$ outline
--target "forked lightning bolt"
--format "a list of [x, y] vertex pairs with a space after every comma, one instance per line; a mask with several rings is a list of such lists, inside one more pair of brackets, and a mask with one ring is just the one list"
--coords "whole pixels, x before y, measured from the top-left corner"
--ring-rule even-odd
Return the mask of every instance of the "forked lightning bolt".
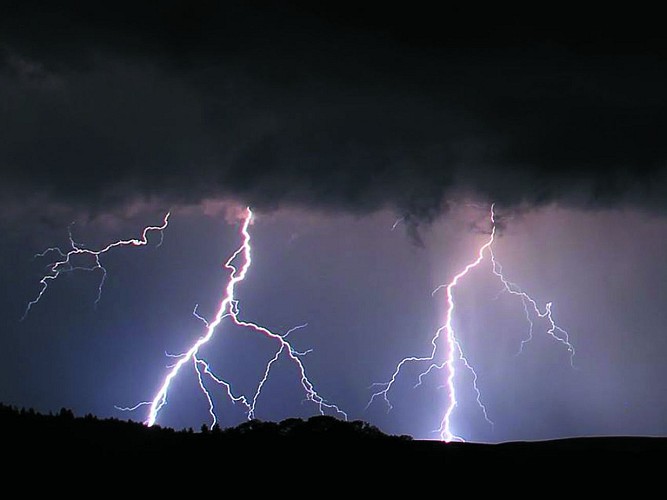
[[[491, 231], [488, 239], [478, 250], [476, 258], [468, 264], [447, 284], [441, 285], [433, 291], [433, 296], [440, 290], [445, 289], [446, 307], [444, 324], [437, 330], [431, 340], [431, 353], [424, 356], [412, 356], [404, 358], [398, 363], [388, 382], [372, 384], [382, 389], [372, 394], [368, 403], [367, 408], [378, 398], [382, 398], [390, 410], [392, 406], [389, 397], [389, 393], [396, 382], [404, 366], [410, 363], [428, 363], [427, 367], [418, 377], [416, 388], [431, 371], [446, 369], [445, 384], [448, 391], [447, 404], [438, 431], [442, 440], [447, 442], [464, 440], [452, 431], [451, 418], [457, 404], [455, 379], [457, 373], [456, 366], [458, 361], [472, 374], [472, 387], [478, 404], [486, 421], [493, 425], [486, 408], [482, 401], [481, 393], [477, 385], [478, 377], [474, 369], [467, 359], [456, 335], [453, 325], [455, 309], [454, 290], [463, 278], [482, 263], [487, 252], [490, 256], [493, 274], [499, 278], [506, 292], [521, 299], [529, 326], [528, 336], [522, 340], [519, 349], [520, 354], [524, 345], [532, 339], [534, 326], [533, 315], [548, 321], [550, 325], [547, 334], [566, 347], [570, 354], [570, 361], [572, 365], [575, 352], [574, 347], [570, 342], [568, 333], [556, 324], [552, 317], [552, 305], [549, 301], [542, 311], [536, 301], [518, 286], [507, 279], [503, 273], [502, 267], [496, 258], [493, 249], [496, 233], [495, 208], [492, 204], [490, 212]], [[440, 351], [444, 347], [445, 355], [440, 357]]]
[[[161, 411], [167, 403], [167, 398], [171, 384], [185, 365], [190, 363], [194, 365], [199, 385], [207, 400], [213, 426], [217, 421], [212, 397], [205, 384], [204, 376], [223, 387], [225, 393], [232, 402], [244, 405], [247, 411], [248, 420], [254, 418], [257, 404], [264, 386], [268, 379], [273, 366], [281, 356], [285, 356], [294, 363], [298, 371], [301, 385], [305, 393], [306, 400], [314, 403], [318, 411], [323, 414], [328, 410], [347, 418], [347, 414], [321, 397], [307, 376], [305, 368], [300, 357], [308, 353], [296, 351], [286, 338], [293, 331], [306, 325], [298, 326], [281, 335], [255, 323], [239, 319], [239, 304], [235, 297], [236, 286], [244, 280], [252, 262], [249, 227], [253, 219], [253, 213], [247, 208], [241, 227], [242, 244], [223, 265], [231, 273], [214, 318], [210, 322], [200, 316], [195, 308], [193, 314], [205, 324], [205, 333], [195, 341], [186, 352], [175, 356], [178, 360], [169, 370], [152, 400], [143, 402], [130, 408], [117, 408], [123, 410], [133, 410], [145, 405], [150, 406], [146, 423], [149, 427], [154, 425]], [[217, 329], [226, 317], [235, 325], [249, 329], [253, 332], [264, 336], [277, 344], [277, 349], [274, 355], [267, 363], [262, 377], [253, 396], [248, 398], [242, 395], [235, 395], [229, 383], [213, 374], [207, 362], [200, 357], [200, 351], [214, 336]], [[237, 259], [241, 260], [240, 266], [235, 263]]]
[[495, 257], [491, 246], [489, 251], [492, 262], [492, 268], [493, 272], [501, 281], [503, 285], [502, 290], [521, 298], [529, 327], [528, 335], [520, 343], [517, 355], [522, 353], [524, 345], [528, 342], [532, 340], [533, 336], [534, 323], [531, 317], [531, 310], [534, 315], [542, 319], [547, 319], [550, 325], [546, 333], [558, 342], [562, 343], [567, 349], [570, 354], [570, 363], [574, 368], [574, 360], [575, 350], [569, 339], [568, 332], [556, 324], [552, 317], [552, 302], [546, 302], [543, 312], [539, 307], [535, 300], [522, 290], [518, 285], [507, 280], [502, 271], [502, 267]]
[[[171, 383], [186, 363], [192, 362], [197, 378], [199, 386], [207, 401], [213, 426], [217, 421], [212, 397], [204, 381], [208, 380], [222, 387], [229, 400], [244, 405], [249, 420], [254, 418], [257, 404], [265, 384], [269, 378], [272, 367], [282, 355], [287, 356], [297, 367], [301, 385], [304, 390], [307, 400], [313, 402], [322, 415], [328, 410], [347, 418], [346, 413], [320, 396], [307, 376], [305, 368], [300, 358], [312, 351], [308, 350], [302, 352], [295, 350], [286, 338], [290, 333], [308, 325], [300, 325], [289, 330], [285, 334], [281, 335], [257, 324], [239, 319], [239, 306], [234, 294], [236, 285], [244, 280], [251, 265], [251, 239], [248, 230], [254, 216], [248, 207], [241, 228], [242, 244], [227, 261], [224, 266], [231, 274], [214, 320], [208, 321], [197, 313], [197, 306], [192, 314], [204, 323], [207, 331], [185, 353], [167, 356], [178, 360], [170, 368], [153, 400], [141, 402], [131, 407], [115, 407], [124, 411], [133, 411], [144, 406], [150, 406], [146, 424], [150, 426], [154, 425], [160, 411], [167, 402], [167, 396]], [[208, 363], [199, 355], [199, 351], [214, 335], [216, 329], [225, 318], [231, 318], [232, 323], [258, 333], [277, 343], [276, 353], [267, 364], [262, 377], [253, 396], [249, 398], [234, 393], [230, 384], [213, 373]], [[41, 299], [48, 289], [49, 283], [56, 280], [61, 274], [78, 270], [89, 271], [100, 270], [102, 274], [95, 304], [100, 301], [107, 271], [99, 258], [115, 248], [129, 246], [143, 246], [148, 244], [148, 233], [159, 232], [161, 236], [168, 225], [170, 213], [166, 213], [161, 225], [145, 227], [140, 238], [136, 238], [116, 241], [98, 250], [88, 249], [74, 240], [70, 225], [69, 232], [70, 249], [64, 251], [57, 247], [49, 248], [34, 257], [44, 257], [52, 253], [57, 254], [60, 258], [48, 265], [48, 273], [40, 279], [41, 288], [35, 299], [29, 302], [22, 318], [25, 319], [31, 310]], [[74, 262], [80, 256], [92, 258], [92, 263], [85, 265]], [[239, 258], [243, 259], [239, 268], [234, 262]]]
[[[98, 250], [88, 249], [74, 240], [70, 225], [69, 232], [69, 240], [71, 248], [66, 253], [58, 247], [51, 247], [40, 253], [36, 254], [34, 258], [41, 258], [53, 253], [58, 254], [61, 258], [48, 265], [48, 273], [41, 278], [40, 282], [42, 286], [36, 298], [29, 302], [21, 319], [25, 319], [33, 306], [37, 304], [48, 289], [49, 282], [54, 281], [63, 273], [75, 271], [93, 271], [100, 270], [102, 273], [98, 287], [98, 292], [95, 304], [97, 305], [101, 299], [102, 291], [107, 275], [107, 271], [100, 261], [101, 256], [115, 248], [129, 246], [144, 246], [148, 244], [148, 234], [152, 232], [159, 232], [161, 236], [168, 225], [170, 213], [166, 213], [161, 225], [145, 227], [140, 238], [136, 238], [116, 241]], [[77, 256], [92, 257], [92, 264], [85, 266], [77, 265], [72, 262]], [[158, 246], [163, 242], [161, 239]]]

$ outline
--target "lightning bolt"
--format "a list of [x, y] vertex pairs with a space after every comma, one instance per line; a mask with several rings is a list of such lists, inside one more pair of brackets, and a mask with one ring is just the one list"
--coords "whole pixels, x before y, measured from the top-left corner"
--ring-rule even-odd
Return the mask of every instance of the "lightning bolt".
[[[98, 292], [95, 302], [96, 306], [101, 299], [103, 287], [107, 277], [107, 270], [102, 264], [100, 258], [105, 254], [116, 248], [131, 246], [137, 247], [148, 245], [148, 234], [156, 231], [160, 233], [161, 239], [158, 246], [162, 244], [163, 231], [167, 228], [170, 215], [169, 211], [165, 216], [161, 225], [157, 226], [147, 226], [143, 230], [140, 238], [136, 238], [116, 241], [98, 250], [88, 249], [73, 239], [71, 224], [68, 228], [70, 247], [66, 252], [57, 247], [51, 247], [40, 253], [36, 254], [33, 258], [43, 258], [50, 254], [57, 254], [60, 258], [47, 266], [47, 273], [40, 280], [41, 288], [37, 296], [28, 304], [20, 321], [24, 321], [30, 311], [41, 299], [48, 289], [49, 283], [58, 279], [61, 274], [79, 270], [91, 272], [98, 270], [102, 272], [98, 288]], [[75, 265], [72, 260], [77, 256], [84, 256], [91, 257], [93, 261], [91, 265], [85, 266]]]
[[550, 326], [546, 333], [556, 341], [564, 345], [570, 354], [570, 364], [574, 368], [574, 362], [575, 350], [569, 339], [569, 333], [554, 322], [552, 315], [552, 302], [547, 302], [543, 310], [541, 310], [536, 301], [526, 293], [516, 284], [505, 278], [502, 270], [502, 266], [497, 260], [492, 248], [488, 248], [492, 263], [492, 272], [499, 278], [503, 285], [503, 290], [521, 299], [529, 328], [527, 337], [521, 340], [517, 354], [522, 354], [524, 345], [533, 339], [534, 322], [531, 316], [531, 312], [539, 318], [548, 320]]
[[[490, 211], [491, 230], [488, 238], [477, 252], [476, 258], [467, 264], [449, 283], [438, 286], [431, 294], [434, 295], [441, 290], [445, 289], [446, 307], [444, 324], [437, 330], [431, 340], [431, 352], [425, 356], [411, 356], [403, 358], [396, 366], [388, 382], [375, 383], [371, 386], [381, 389], [372, 394], [366, 409], [379, 397], [385, 402], [389, 411], [393, 408], [389, 398], [389, 393], [395, 384], [403, 368], [410, 363], [428, 363], [427, 368], [419, 374], [417, 382], [414, 387], [421, 385], [425, 376], [433, 371], [446, 370], [445, 385], [448, 391], [447, 404], [438, 430], [441, 440], [446, 442], [463, 441], [462, 437], [456, 435], [452, 430], [451, 419], [455, 409], [458, 404], [456, 387], [457, 361], [472, 374], [472, 386], [476, 401], [486, 421], [493, 426], [493, 422], [489, 417], [487, 409], [482, 400], [481, 392], [477, 384], [478, 375], [466, 357], [454, 330], [453, 321], [455, 310], [454, 290], [467, 275], [481, 264], [488, 252], [491, 261], [493, 274], [499, 278], [503, 286], [502, 290], [521, 299], [529, 328], [528, 336], [521, 341], [517, 355], [522, 352], [524, 345], [533, 338], [534, 321], [532, 314], [549, 322], [548, 335], [556, 341], [564, 345], [570, 354], [570, 362], [573, 367], [575, 350], [569, 339], [568, 332], [556, 324], [552, 316], [552, 303], [548, 302], [542, 310], [537, 302], [517, 285], [506, 278], [501, 265], [495, 256], [493, 248], [497, 231], [495, 205], [492, 203]], [[442, 358], [439, 351], [444, 348], [445, 354]]]
[[[204, 382], [204, 376], [223, 387], [228, 398], [235, 403], [241, 403], [246, 407], [248, 419], [254, 418], [257, 404], [265, 384], [269, 378], [271, 369], [281, 356], [287, 357], [297, 368], [301, 386], [305, 394], [305, 400], [313, 403], [321, 415], [328, 411], [341, 415], [347, 420], [347, 414], [336, 405], [325, 400], [315, 389], [313, 384], [308, 377], [304, 366], [300, 358], [310, 351], [300, 352], [295, 350], [287, 339], [289, 334], [307, 325], [300, 325], [281, 335], [255, 323], [239, 319], [239, 303], [235, 298], [236, 286], [244, 280], [252, 263], [252, 251], [249, 227], [253, 219], [253, 212], [247, 207], [240, 231], [242, 242], [238, 248], [224, 264], [224, 268], [231, 273], [214, 318], [209, 321], [199, 315], [196, 306], [193, 314], [205, 324], [205, 333], [194, 342], [186, 352], [176, 356], [178, 360], [169, 370], [152, 400], [143, 402], [130, 408], [117, 408], [121, 410], [137, 409], [142, 406], [150, 406], [145, 424], [153, 427], [162, 409], [167, 403], [167, 398], [171, 384], [186, 364], [193, 363], [200, 388], [207, 400], [213, 426], [217, 421], [212, 397]], [[233, 324], [245, 328], [274, 342], [277, 348], [274, 355], [267, 363], [264, 374], [251, 398], [235, 395], [230, 384], [212, 373], [207, 362], [200, 357], [199, 352], [214, 336], [216, 331], [225, 318], [230, 319]], [[242, 263], [236, 264], [237, 258]]]
[[201, 365], [205, 374], [213, 381], [217, 384], [223, 387], [228, 398], [234, 403], [241, 403], [246, 407], [248, 415], [253, 411], [253, 407], [248, 402], [245, 396], [241, 395], [237, 396], [233, 394], [231, 386], [229, 383], [218, 377], [212, 372], [207, 362], [202, 359], [199, 359], [196, 355], [191, 359], [193, 359], [199, 385], [200, 388], [207, 400], [209, 407], [209, 413], [212, 419], [211, 428], [217, 424], [217, 416], [215, 412], [214, 404], [211, 395], [204, 384], [203, 375], [200, 368]]

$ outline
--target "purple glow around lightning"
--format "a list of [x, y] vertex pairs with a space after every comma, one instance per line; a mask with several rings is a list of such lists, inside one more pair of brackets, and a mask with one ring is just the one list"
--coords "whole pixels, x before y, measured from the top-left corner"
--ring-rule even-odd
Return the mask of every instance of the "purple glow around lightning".
[[[315, 404], [320, 414], [324, 414], [328, 410], [347, 418], [347, 414], [334, 404], [328, 402], [320, 396], [307, 376], [305, 369], [300, 357], [308, 353], [296, 351], [286, 338], [292, 332], [307, 325], [300, 325], [281, 335], [255, 323], [239, 319], [239, 309], [238, 302], [235, 298], [236, 285], [244, 280], [252, 262], [251, 253], [251, 241], [249, 227], [253, 219], [252, 211], [248, 208], [243, 219], [240, 232], [242, 239], [241, 245], [223, 265], [231, 273], [216, 314], [211, 322], [198, 315], [196, 307], [193, 314], [203, 322], [206, 328], [205, 332], [186, 352], [172, 356], [179, 360], [169, 370], [152, 400], [143, 402], [129, 408], [117, 408], [121, 410], [134, 410], [142, 406], [150, 406], [146, 423], [149, 427], [154, 425], [161, 411], [167, 403], [167, 398], [171, 384], [185, 365], [192, 362], [197, 376], [199, 387], [206, 397], [213, 426], [217, 421], [212, 396], [204, 383], [204, 375], [223, 388], [228, 398], [235, 403], [241, 403], [246, 407], [248, 419], [255, 418], [256, 405], [275, 362], [284, 354], [298, 369], [301, 384], [306, 396], [306, 400]], [[267, 363], [264, 373], [252, 398], [234, 394], [230, 384], [213, 374], [207, 362], [200, 357], [199, 350], [212, 339], [217, 329], [225, 318], [230, 318], [235, 325], [249, 329], [277, 343], [277, 349], [274, 355]], [[239, 267], [234, 263], [238, 257], [242, 260]]]
[[[25, 319], [33, 306], [37, 304], [48, 289], [49, 282], [54, 281], [63, 273], [75, 271], [93, 271], [100, 270], [102, 274], [98, 288], [98, 292], [95, 305], [101, 300], [102, 291], [107, 275], [107, 271], [100, 261], [100, 257], [115, 248], [130, 246], [144, 246], [148, 244], [148, 234], [152, 232], [159, 232], [161, 236], [168, 225], [170, 213], [167, 213], [164, 218], [162, 224], [158, 226], [148, 226], [144, 228], [140, 238], [121, 240], [112, 243], [98, 250], [93, 250], [85, 248], [74, 240], [70, 225], [69, 232], [69, 240], [71, 248], [66, 253], [58, 247], [51, 247], [40, 253], [36, 254], [34, 258], [42, 258], [52, 253], [58, 254], [61, 258], [48, 265], [48, 273], [41, 278], [40, 282], [42, 286], [36, 298], [29, 302], [21, 319]], [[77, 256], [85, 256], [92, 257], [94, 264], [87, 266], [78, 266], [73, 264], [71, 260]], [[158, 246], [163, 242], [161, 238]]]
[[[493, 274], [498, 277], [503, 285], [503, 290], [521, 299], [529, 326], [529, 335], [521, 341], [518, 354], [522, 352], [523, 346], [532, 339], [534, 324], [531, 314], [548, 321], [550, 326], [546, 334], [565, 346], [570, 354], [570, 363], [573, 365], [575, 351], [567, 332], [556, 324], [552, 317], [552, 303], [548, 302], [542, 311], [537, 302], [517, 285], [508, 280], [503, 273], [502, 267], [496, 258], [493, 249], [496, 233], [495, 205], [491, 205], [490, 214], [491, 231], [489, 237], [477, 252], [477, 257], [463, 268], [449, 283], [439, 286], [433, 291], [433, 295], [445, 288], [446, 302], [445, 323], [437, 330], [431, 340], [431, 350], [428, 356], [412, 356], [404, 358], [397, 364], [389, 381], [372, 385], [382, 389], [372, 394], [368, 403], [367, 408], [378, 398], [382, 398], [390, 411], [392, 407], [388, 396], [403, 368], [408, 363], [428, 363], [427, 367], [418, 377], [417, 388], [431, 371], [446, 369], [445, 385], [448, 391], [447, 404], [438, 430], [441, 440], [447, 442], [464, 440], [453, 432], [451, 418], [458, 403], [456, 395], [456, 362], [460, 362], [472, 374], [472, 387], [476, 397], [476, 401], [486, 421], [493, 426], [486, 408], [482, 401], [481, 393], [477, 385], [478, 375], [467, 359], [457, 337], [452, 323], [455, 311], [454, 289], [467, 274], [481, 264], [487, 252], [490, 256]], [[439, 355], [439, 350], [444, 347], [446, 353], [443, 360]]]

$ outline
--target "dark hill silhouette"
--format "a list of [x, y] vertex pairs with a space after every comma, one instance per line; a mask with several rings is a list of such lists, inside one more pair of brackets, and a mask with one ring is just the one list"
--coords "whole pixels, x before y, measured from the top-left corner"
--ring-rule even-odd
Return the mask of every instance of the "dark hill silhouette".
[[[160, 477], [165, 481], [202, 476], [215, 481], [245, 481], [246, 487], [267, 488], [282, 480], [305, 485], [321, 481], [330, 485], [357, 484], [369, 491], [391, 491], [398, 484], [429, 489], [438, 485], [449, 490], [453, 486], [471, 488], [470, 478], [476, 488], [503, 488], [537, 478], [547, 478], [555, 484], [568, 483], [574, 477], [592, 478], [608, 484], [613, 480], [623, 483], [644, 475], [664, 463], [667, 453], [667, 439], [634, 437], [582, 438], [537, 442], [518, 442], [493, 445], [412, 440], [409, 436], [389, 436], [364, 421], [346, 422], [327, 416], [285, 420], [279, 423], [254, 420], [229, 429], [176, 430], [115, 419], [99, 419], [90, 414], [78, 419], [70, 410], [62, 409], [57, 415], [43, 415], [33, 411], [0, 405], [0, 434], [2, 469], [6, 477], [29, 472], [33, 476], [75, 474], [120, 486], [125, 481]], [[499, 483], [491, 481], [493, 477], [506, 479]]]

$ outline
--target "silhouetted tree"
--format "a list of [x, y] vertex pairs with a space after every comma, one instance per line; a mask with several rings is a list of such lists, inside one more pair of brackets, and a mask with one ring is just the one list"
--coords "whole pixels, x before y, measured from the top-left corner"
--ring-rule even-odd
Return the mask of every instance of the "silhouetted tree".
[[72, 410], [64, 408], [61, 408], [59, 413], [58, 416], [59, 417], [63, 419], [69, 420], [73, 420], [74, 419], [74, 415], [72, 411]]

